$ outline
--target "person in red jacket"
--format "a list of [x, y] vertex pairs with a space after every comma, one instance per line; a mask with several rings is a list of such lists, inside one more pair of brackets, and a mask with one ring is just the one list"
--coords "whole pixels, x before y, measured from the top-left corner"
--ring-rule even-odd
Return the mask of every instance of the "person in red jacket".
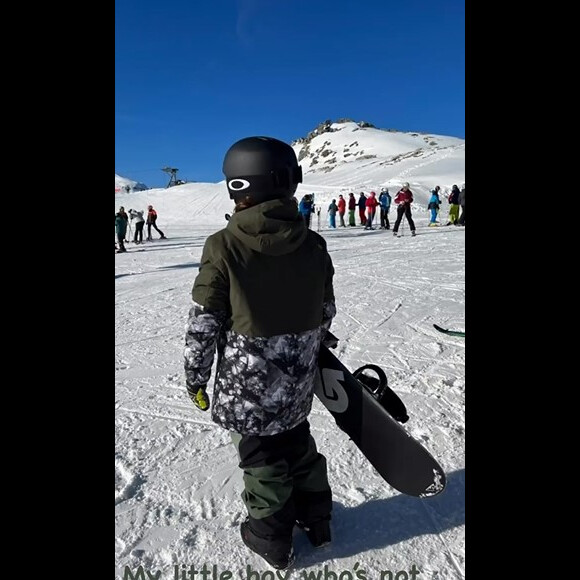
[[416, 235], [414, 222], [412, 218], [411, 209], [411, 204], [413, 201], [413, 194], [409, 187], [409, 183], [404, 183], [402, 188], [396, 195], [394, 201], [397, 206], [397, 218], [393, 230], [393, 235], [396, 236], [398, 232], [399, 226], [404, 214], [409, 224], [412, 236]]
[[160, 235], [160, 239], [166, 239], [164, 233], [158, 228], [156, 224], [157, 218], [157, 213], [154, 209], [152, 205], [149, 205], [148, 208], [147, 221], [146, 219], [147, 229], [147, 241], [152, 241], [151, 230], [152, 226]]
[[376, 210], [376, 207], [380, 204], [376, 198], [376, 192], [372, 191], [366, 201], [367, 218], [364, 230], [373, 230], [375, 229], [372, 225]]
[[339, 199], [337, 204], [338, 208], [338, 212], [340, 220], [340, 227], [346, 227], [346, 225], [344, 221], [344, 217], [346, 210], [346, 202], [342, 194], [339, 194]]

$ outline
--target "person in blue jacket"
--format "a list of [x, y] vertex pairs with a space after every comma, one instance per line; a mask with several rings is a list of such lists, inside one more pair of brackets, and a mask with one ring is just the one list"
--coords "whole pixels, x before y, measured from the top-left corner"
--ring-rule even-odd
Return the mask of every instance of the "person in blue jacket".
[[390, 223], [389, 225], [388, 215], [392, 199], [387, 188], [382, 189], [378, 199], [380, 206], [380, 229], [390, 229]]
[[366, 199], [367, 199], [364, 193], [365, 192], [361, 192], [357, 203], [359, 210], [359, 216], [361, 223], [360, 225], [365, 226], [366, 226]]
[[336, 199], [333, 199], [328, 208], [329, 224], [330, 229], [331, 228], [336, 228], [336, 214], [338, 210], [338, 207], [336, 203]]
[[311, 216], [314, 210], [313, 195], [311, 194], [305, 194], [299, 204], [299, 210], [303, 217], [308, 228], [310, 227]]
[[430, 210], [430, 219], [429, 226], [436, 226], [438, 223], [436, 219], [439, 211], [441, 200], [440, 202], [439, 194], [440, 186], [436, 186], [431, 192], [431, 196], [429, 200], [428, 206], [428, 210]]

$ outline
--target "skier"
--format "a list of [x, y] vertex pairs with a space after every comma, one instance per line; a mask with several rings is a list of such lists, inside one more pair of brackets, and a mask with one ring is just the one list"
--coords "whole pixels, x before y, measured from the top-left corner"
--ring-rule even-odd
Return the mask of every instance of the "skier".
[[461, 226], [465, 226], [465, 185], [463, 184], [461, 189], [460, 192], [458, 199], [461, 209], [461, 214], [458, 220], [457, 225]]
[[128, 216], [122, 205], [119, 209], [118, 213], [115, 214], [115, 228], [117, 236], [118, 246], [117, 253], [122, 253], [127, 251], [124, 244], [124, 239], [126, 234], [128, 221]]
[[431, 196], [429, 200], [427, 209], [430, 210], [430, 220], [429, 225], [430, 227], [437, 226], [438, 223], [436, 218], [439, 211], [440, 205], [440, 199], [438, 193], [441, 187], [437, 186], [431, 191]]
[[311, 409], [321, 340], [336, 313], [333, 285], [334, 268], [323, 237], [308, 228], [291, 198], [302, 179], [302, 172], [292, 146], [271, 137], [249, 137], [234, 143], [226, 153], [223, 166], [228, 191], [237, 206], [226, 227], [206, 239], [199, 271], [194, 283], [185, 340], [184, 361], [187, 391], [194, 404], [201, 410], [207, 410], [211, 405], [206, 389], [210, 378], [216, 347], [218, 352], [211, 410], [213, 421], [229, 431], [238, 451], [244, 484], [243, 499], [249, 515], [240, 525], [242, 541], [276, 569], [287, 569], [294, 560], [292, 538], [294, 525], [303, 528], [313, 546], [322, 546], [331, 541], [330, 519], [332, 498], [327, 476], [326, 459], [317, 450], [307, 419]]
[[366, 197], [364, 193], [365, 192], [360, 192], [360, 195], [358, 200], [357, 203], [359, 210], [359, 217], [361, 222], [360, 225], [365, 226], [366, 224]]
[[390, 210], [390, 206], [392, 200], [388, 190], [389, 189], [383, 188], [380, 194], [378, 199], [380, 206], [380, 229], [390, 229], [390, 226], [388, 218], [388, 214]]
[[409, 224], [412, 236], [416, 236], [415, 226], [411, 212], [411, 204], [413, 201], [413, 194], [409, 187], [409, 183], [404, 183], [402, 188], [396, 195], [394, 201], [398, 206], [397, 209], [397, 218], [393, 230], [393, 235], [397, 236], [400, 223], [404, 214]]
[[156, 224], [157, 218], [157, 213], [153, 206], [149, 204], [148, 208], [147, 221], [147, 241], [152, 241], [151, 230], [152, 226], [160, 235], [160, 239], [166, 239], [164, 233], [160, 230], [158, 228]]
[[365, 203], [367, 211], [367, 218], [364, 230], [372, 230], [376, 229], [372, 226], [376, 210], [376, 208], [379, 204], [376, 198], [376, 194], [373, 190], [367, 199]]
[[446, 224], [446, 226], [451, 224], [456, 225], [458, 220], [460, 207], [459, 202], [459, 196], [460, 192], [457, 185], [452, 185], [452, 190], [448, 197], [448, 201], [450, 205], [449, 212], [449, 220]]
[[349, 227], [351, 227], [356, 226], [355, 219], [355, 212], [357, 205], [357, 203], [353, 193], [349, 193], [348, 207], [349, 213]]
[[310, 228], [311, 216], [314, 210], [313, 196], [310, 194], [305, 194], [300, 202], [299, 206], [299, 210], [303, 217], [308, 228]]
[[330, 203], [327, 212], [328, 210], [329, 220], [329, 227], [332, 228], [336, 229], [336, 214], [338, 210], [338, 207], [336, 203], [336, 199], [332, 199], [331, 203]]
[[143, 242], [143, 230], [145, 222], [143, 215], [145, 213], [142, 211], [129, 209], [129, 215], [131, 220], [136, 219], [135, 224], [134, 243], [139, 244]]
[[342, 194], [339, 195], [338, 206], [338, 212], [340, 220], [340, 227], [346, 227], [345, 220], [344, 222], [344, 217], [346, 210], [346, 202]]

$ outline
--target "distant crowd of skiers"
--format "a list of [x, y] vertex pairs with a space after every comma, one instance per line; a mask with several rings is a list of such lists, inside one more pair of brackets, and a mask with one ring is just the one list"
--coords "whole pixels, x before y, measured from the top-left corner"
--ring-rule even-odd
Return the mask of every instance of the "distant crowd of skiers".
[[147, 209], [147, 217], [144, 219], [144, 211], [129, 209], [129, 213], [125, 212], [123, 205], [115, 215], [115, 230], [117, 241], [115, 245], [115, 249], [117, 253], [122, 253], [127, 251], [125, 247], [126, 237], [130, 216], [131, 222], [135, 219], [135, 230], [133, 240], [134, 244], [139, 244], [143, 243], [143, 230], [146, 223], [147, 227], [147, 236], [146, 241], [152, 241], [151, 227], [160, 234], [160, 239], [166, 239], [166, 235], [156, 226], [157, 216], [157, 212], [150, 204]]
[[[336, 228], [336, 214], [340, 220], [339, 227], [347, 227], [345, 220], [345, 215], [348, 208], [348, 227], [355, 227], [355, 213], [358, 207], [360, 224], [366, 230], [372, 230], [376, 229], [373, 224], [377, 208], [380, 208], [380, 224], [379, 229], [391, 229], [388, 217], [392, 201], [397, 207], [397, 215], [393, 228], [393, 234], [397, 235], [403, 217], [407, 218], [412, 236], [416, 235], [416, 228], [412, 217], [411, 206], [413, 202], [413, 194], [408, 183], [404, 183], [393, 200], [387, 188], [382, 188], [377, 200], [374, 190], [367, 196], [361, 191], [357, 200], [354, 193], [348, 193], [348, 204], [341, 193], [337, 201], [333, 198], [327, 210], [330, 228]], [[452, 225], [465, 226], [465, 185], [460, 191], [457, 185], [453, 185], [447, 200], [450, 206], [449, 213], [449, 221], [444, 225]], [[430, 212], [430, 219], [429, 226], [435, 226], [439, 225], [437, 218], [442, 203], [439, 194], [441, 188], [437, 185], [431, 192], [431, 196], [427, 208]], [[299, 209], [309, 228], [311, 223], [311, 217], [315, 210], [314, 199], [314, 194], [305, 194], [299, 204]], [[315, 211], [320, 218], [320, 207]], [[458, 214], [461, 207], [461, 215]]]
[[[448, 221], [445, 225], [465, 226], [465, 184], [460, 191], [457, 185], [453, 185], [452, 189], [447, 198], [449, 205], [449, 217]], [[436, 186], [431, 192], [431, 196], [428, 205], [428, 210], [430, 210], [430, 219], [429, 226], [435, 226], [439, 225], [437, 218], [441, 205], [441, 200], [439, 194], [440, 190], [440, 186]]]
[[[397, 235], [403, 216], [407, 219], [412, 236], [416, 235], [416, 228], [412, 216], [411, 205], [414, 201], [412, 192], [408, 183], [404, 183], [393, 200], [387, 188], [382, 188], [377, 200], [375, 191], [371, 191], [368, 197], [361, 191], [357, 200], [354, 193], [348, 193], [348, 202], [341, 193], [337, 200], [333, 198], [327, 210], [330, 228], [336, 228], [336, 214], [339, 218], [339, 227], [347, 227], [345, 216], [348, 208], [348, 227], [356, 227], [355, 214], [357, 209], [361, 226], [366, 230], [375, 230], [374, 223], [377, 208], [379, 208], [380, 229], [390, 230], [389, 214], [392, 202], [397, 206], [397, 215], [393, 228], [393, 235]], [[160, 239], [166, 239], [165, 235], [156, 225], [157, 211], [149, 204], [146, 219], [143, 211], [129, 209], [128, 215], [122, 206], [115, 215], [115, 226], [117, 241], [115, 248], [118, 253], [127, 252], [124, 244], [130, 216], [131, 221], [135, 220], [134, 243], [139, 244], [143, 242], [143, 228], [147, 225], [147, 241], [152, 241], [151, 228], [155, 229], [160, 235]], [[449, 219], [445, 225], [465, 226], [465, 184], [461, 190], [454, 184], [447, 198], [449, 205]], [[315, 210], [320, 219], [320, 208], [316, 208], [314, 202], [314, 194], [305, 194], [299, 203], [295, 198], [300, 212], [309, 228], [311, 227], [311, 218]], [[439, 226], [437, 219], [442, 203], [440, 192], [441, 188], [437, 185], [432, 191], [427, 208], [430, 212], [429, 226]]]

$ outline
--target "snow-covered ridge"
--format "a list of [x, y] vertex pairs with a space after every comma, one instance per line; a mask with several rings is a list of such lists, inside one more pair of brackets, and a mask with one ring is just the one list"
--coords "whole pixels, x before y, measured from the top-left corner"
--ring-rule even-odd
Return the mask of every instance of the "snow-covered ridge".
[[130, 193], [136, 191], [148, 190], [148, 187], [144, 184], [115, 174], [115, 193]]

